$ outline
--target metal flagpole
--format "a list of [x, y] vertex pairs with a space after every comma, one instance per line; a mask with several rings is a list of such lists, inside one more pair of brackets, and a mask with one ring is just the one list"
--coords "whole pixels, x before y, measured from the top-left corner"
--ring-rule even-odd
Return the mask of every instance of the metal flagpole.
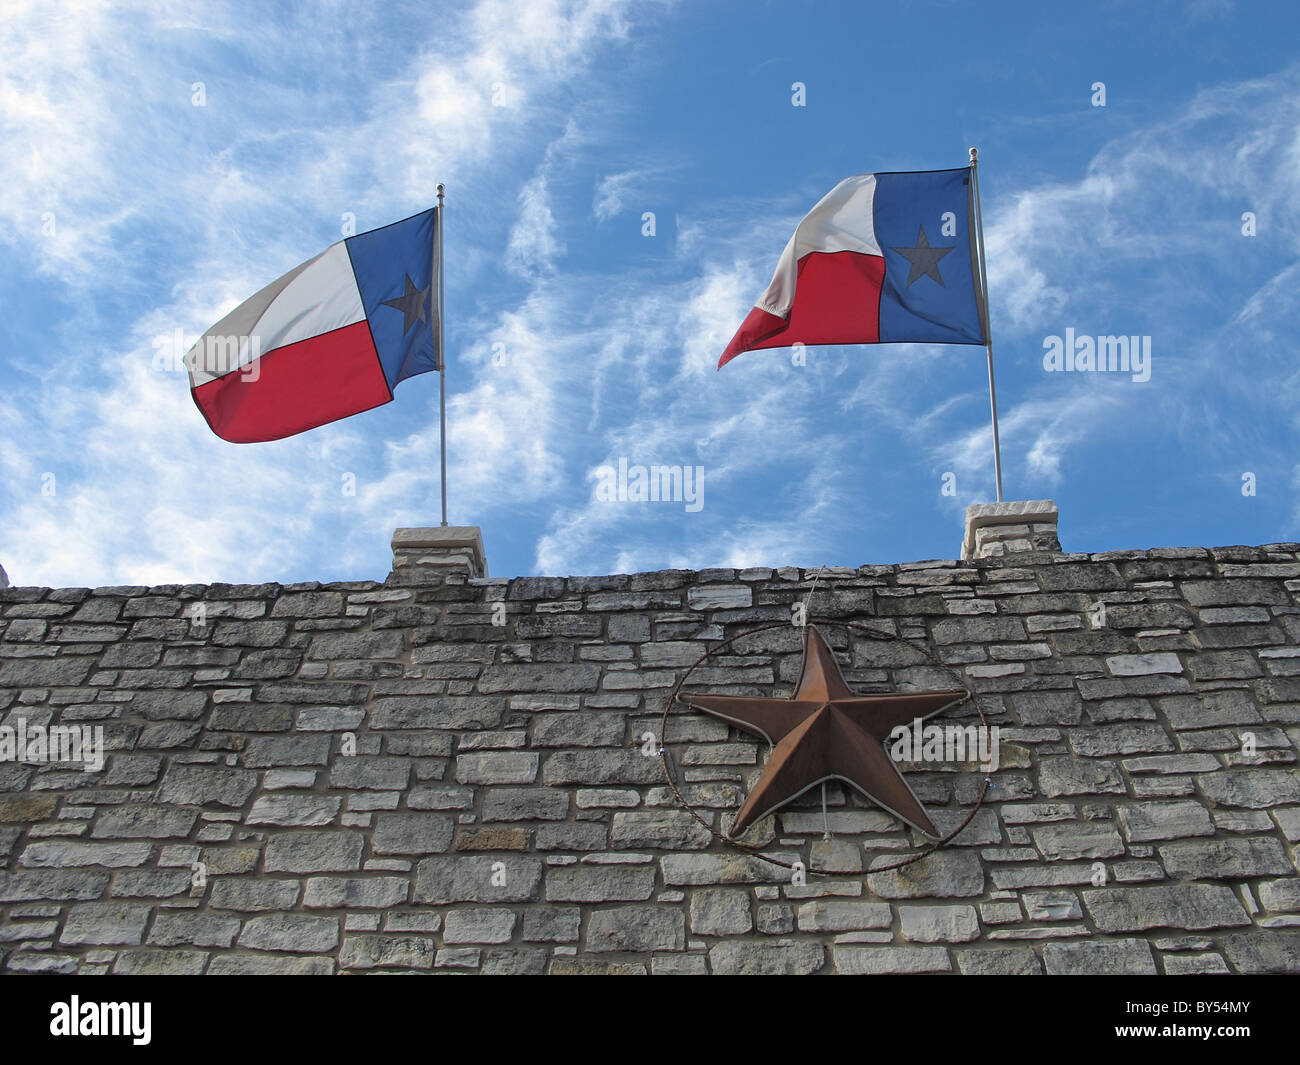
[[448, 526], [447, 515], [446, 410], [445, 393], [444, 304], [443, 261], [442, 248], [443, 238], [444, 184], [438, 184], [437, 189], [438, 204], [436, 218], [435, 245], [435, 262], [434, 267], [438, 289], [437, 333], [437, 363], [439, 374], [441, 484], [441, 527]]
[[1003, 494], [998, 421], [993, 362], [993, 348], [991, 335], [985, 253], [978, 182], [978, 149], [972, 146], [969, 150], [972, 192], [979, 258], [980, 285], [982, 298], [983, 325], [986, 339], [986, 348], [994, 450], [997, 502], [1003, 502]]

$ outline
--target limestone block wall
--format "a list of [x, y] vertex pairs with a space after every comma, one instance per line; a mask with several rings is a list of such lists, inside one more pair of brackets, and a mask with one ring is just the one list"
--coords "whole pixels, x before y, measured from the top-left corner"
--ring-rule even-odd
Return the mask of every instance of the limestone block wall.
[[[1067, 555], [1052, 553], [810, 572], [793, 569], [670, 571], [601, 577], [474, 579], [443, 567], [435, 580], [402, 566], [384, 583], [0, 589], [0, 721], [12, 735], [54, 725], [102, 726], [107, 752], [101, 769], [0, 756], [0, 970], [9, 972], [324, 973], [381, 971], [523, 973], [1259, 972], [1300, 970], [1300, 773], [1300, 544]], [[832, 874], [794, 884], [788, 871], [719, 842], [676, 803], [657, 756], [642, 753], [675, 682], [718, 640], [789, 619], [818, 577], [811, 609], [859, 692], [969, 685], [1001, 737], [1001, 764], [976, 819], [951, 845], [902, 871], [868, 872], [916, 849], [917, 835], [858, 797], [828, 788], [827, 841], [819, 794], [755, 826], [748, 840]], [[766, 746], [703, 715], [677, 709], [665, 738], [682, 791], [713, 827], [723, 831], [766, 756]], [[695, 671], [690, 686], [724, 694], [788, 695], [799, 671], [801, 636], [792, 625], [745, 638]], [[979, 797], [983, 775], [966, 767], [917, 765], [907, 778], [943, 828], [961, 823]], [[899, 637], [876, 640], [848, 621]]]

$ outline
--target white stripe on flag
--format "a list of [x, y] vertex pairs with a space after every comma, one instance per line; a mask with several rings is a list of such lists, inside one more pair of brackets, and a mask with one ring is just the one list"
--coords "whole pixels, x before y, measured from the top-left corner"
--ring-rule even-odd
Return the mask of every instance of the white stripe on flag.
[[755, 306], [777, 317], [787, 318], [794, 301], [799, 259], [812, 252], [856, 252], [868, 255], [883, 256], [874, 232], [874, 199], [877, 179], [873, 173], [844, 179], [821, 199], [799, 224], [783, 252], [771, 283]]
[[365, 313], [345, 242], [340, 241], [264, 288], [209, 329], [185, 358], [193, 388], [234, 371], [251, 359], [277, 348], [327, 333], [365, 319]]

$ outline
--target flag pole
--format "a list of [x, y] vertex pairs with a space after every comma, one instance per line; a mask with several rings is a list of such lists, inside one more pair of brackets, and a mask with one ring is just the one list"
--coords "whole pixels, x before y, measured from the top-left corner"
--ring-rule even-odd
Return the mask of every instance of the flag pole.
[[435, 259], [434, 268], [438, 289], [438, 310], [436, 324], [437, 365], [439, 373], [440, 443], [441, 475], [441, 527], [447, 527], [446, 421], [444, 327], [444, 296], [442, 243], [443, 239], [444, 185], [440, 183], [437, 187], [437, 209], [434, 253]]
[[977, 236], [983, 323], [985, 336], [993, 437], [997, 502], [1003, 502], [1003, 493], [998, 420], [994, 375], [994, 371], [984, 242], [978, 182], [978, 148], [970, 147], [969, 154], [975, 227]]

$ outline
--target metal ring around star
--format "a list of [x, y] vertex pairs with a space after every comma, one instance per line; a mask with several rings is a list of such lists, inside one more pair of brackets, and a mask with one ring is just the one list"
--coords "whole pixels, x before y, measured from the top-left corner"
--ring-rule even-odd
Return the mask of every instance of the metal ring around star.
[[[682, 701], [681, 689], [693, 672], [706, 661], [736, 641], [767, 631], [791, 628], [791, 622], [781, 621], [737, 634], [709, 649], [675, 684], [665, 705], [661, 719], [659, 754], [665, 777], [679, 804], [716, 839], [783, 868], [794, 870], [796, 865], [762, 853], [763, 846], [745, 843], [718, 831], [698, 813], [696, 807], [685, 799], [669, 771], [666, 739], [668, 716], [675, 702]], [[896, 870], [921, 860], [948, 844], [966, 828], [978, 813], [992, 783], [991, 777], [986, 775], [979, 795], [970, 813], [955, 830], [918, 853], [898, 862], [866, 869], [863, 876]], [[916, 642], [896, 634], [875, 629], [862, 622], [809, 619], [805, 623], [851, 630], [858, 629], [868, 632], [875, 638], [898, 640], [910, 644], [939, 668], [945, 670], [960, 681], [956, 672], [928, 649]], [[969, 685], [961, 681], [959, 686], [967, 695], [953, 706], [971, 702], [984, 728], [989, 728], [988, 722]], [[806, 874], [822, 877], [843, 876], [847, 874], [807, 869]]]

